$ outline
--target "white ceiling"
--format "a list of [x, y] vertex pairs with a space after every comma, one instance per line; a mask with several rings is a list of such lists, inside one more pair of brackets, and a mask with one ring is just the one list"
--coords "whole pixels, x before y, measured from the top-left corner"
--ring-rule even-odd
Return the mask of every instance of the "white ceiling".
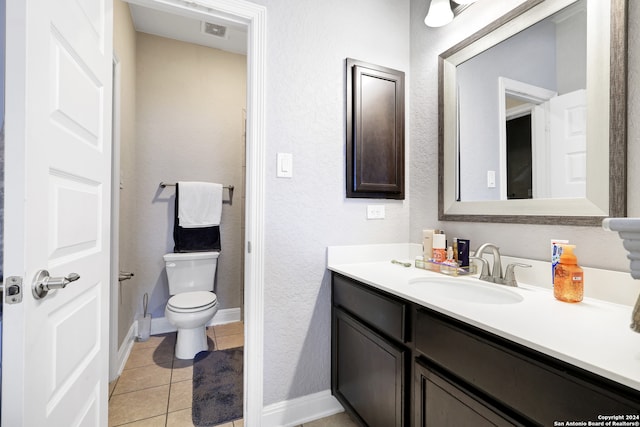
[[210, 19], [206, 21], [211, 23], [226, 26], [227, 30], [224, 38], [211, 35], [203, 32], [203, 22], [195, 19], [168, 13], [136, 5], [130, 3], [129, 6], [134, 24], [137, 31], [205, 46], [245, 55], [247, 54], [247, 34], [246, 27], [226, 21]]

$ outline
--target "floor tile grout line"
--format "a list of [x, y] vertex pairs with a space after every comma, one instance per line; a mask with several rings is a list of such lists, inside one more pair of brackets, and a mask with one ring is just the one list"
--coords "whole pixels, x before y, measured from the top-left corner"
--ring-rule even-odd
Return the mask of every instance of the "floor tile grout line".
[[139, 389], [127, 391], [122, 393], [114, 394], [113, 393], [112, 398], [117, 396], [121, 396], [146, 390], [163, 387], [172, 385], [170, 384], [172, 383], [167, 383], [163, 384], [146, 387], [144, 387]]

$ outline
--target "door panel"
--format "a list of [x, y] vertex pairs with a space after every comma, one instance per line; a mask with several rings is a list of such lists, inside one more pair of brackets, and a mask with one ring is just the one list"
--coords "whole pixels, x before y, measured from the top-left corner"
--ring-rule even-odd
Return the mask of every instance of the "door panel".
[[550, 160], [552, 181], [551, 186], [551, 197], [566, 197], [581, 198], [586, 196], [586, 93], [583, 89], [556, 97], [550, 100], [551, 121], [550, 126], [551, 141], [557, 141], [552, 148]]
[[[7, 60], [7, 106], [6, 133], [7, 155], [5, 227], [21, 231], [7, 234], [6, 247], [24, 249], [6, 257], [5, 270], [8, 275], [18, 275], [24, 278], [24, 297], [21, 305], [4, 305], [5, 332], [3, 362], [2, 425], [47, 426], [107, 426], [109, 275], [109, 248], [111, 173], [111, 123], [112, 1], [106, 0], [7, 0]], [[73, 272], [81, 277], [63, 289], [51, 290], [40, 300], [31, 293], [32, 280], [40, 269], [47, 269], [52, 277], [63, 277]]]

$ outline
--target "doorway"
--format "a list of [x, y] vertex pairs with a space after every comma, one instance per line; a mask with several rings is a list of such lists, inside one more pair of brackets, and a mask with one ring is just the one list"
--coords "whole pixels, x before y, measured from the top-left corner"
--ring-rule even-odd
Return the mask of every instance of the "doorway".
[[[243, 26], [249, 29], [246, 77], [247, 86], [246, 107], [246, 151], [243, 156], [246, 162], [242, 175], [246, 192], [245, 205], [242, 210], [244, 223], [241, 256], [245, 256], [241, 268], [244, 279], [244, 293], [240, 295], [243, 301], [245, 327], [245, 369], [244, 386], [245, 392], [244, 419], [257, 421], [261, 416], [262, 404], [262, 307], [263, 235], [262, 231], [263, 213], [263, 190], [261, 182], [264, 170], [264, 84], [264, 29], [265, 11], [264, 7], [240, 0], [230, 2], [214, 0], [207, 2], [207, 7], [152, 0], [135, 0], [127, 3], [161, 10], [174, 14], [203, 20], [226, 21], [236, 26]], [[155, 199], [172, 198], [173, 192], [169, 195], [156, 188]], [[241, 205], [243, 201], [240, 197], [234, 197], [234, 205]], [[238, 111], [239, 120], [243, 121], [243, 111]], [[167, 181], [174, 181], [169, 175], [163, 175]], [[251, 378], [245, 374], [248, 370], [252, 372]], [[237, 189], [242, 183], [232, 183]], [[150, 262], [161, 262], [161, 258]], [[148, 193], [140, 197], [149, 197]], [[158, 231], [166, 234], [167, 230]], [[124, 286], [116, 283], [116, 287]], [[139, 300], [132, 303], [140, 304]]]

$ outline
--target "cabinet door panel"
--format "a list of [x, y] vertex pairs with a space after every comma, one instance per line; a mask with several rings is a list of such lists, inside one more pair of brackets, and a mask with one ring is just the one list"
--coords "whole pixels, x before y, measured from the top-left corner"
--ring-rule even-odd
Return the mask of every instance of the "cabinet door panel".
[[420, 427], [448, 427], [471, 426], [477, 427], [502, 426], [514, 426], [518, 425], [484, 403], [420, 364], [416, 362], [416, 387], [415, 394], [417, 401], [415, 426]]
[[405, 387], [404, 380], [407, 355], [407, 350], [386, 340], [341, 310], [335, 308], [334, 313], [333, 349], [334, 353], [334, 373], [333, 391], [337, 398], [348, 407], [367, 425], [371, 427], [404, 426]]

